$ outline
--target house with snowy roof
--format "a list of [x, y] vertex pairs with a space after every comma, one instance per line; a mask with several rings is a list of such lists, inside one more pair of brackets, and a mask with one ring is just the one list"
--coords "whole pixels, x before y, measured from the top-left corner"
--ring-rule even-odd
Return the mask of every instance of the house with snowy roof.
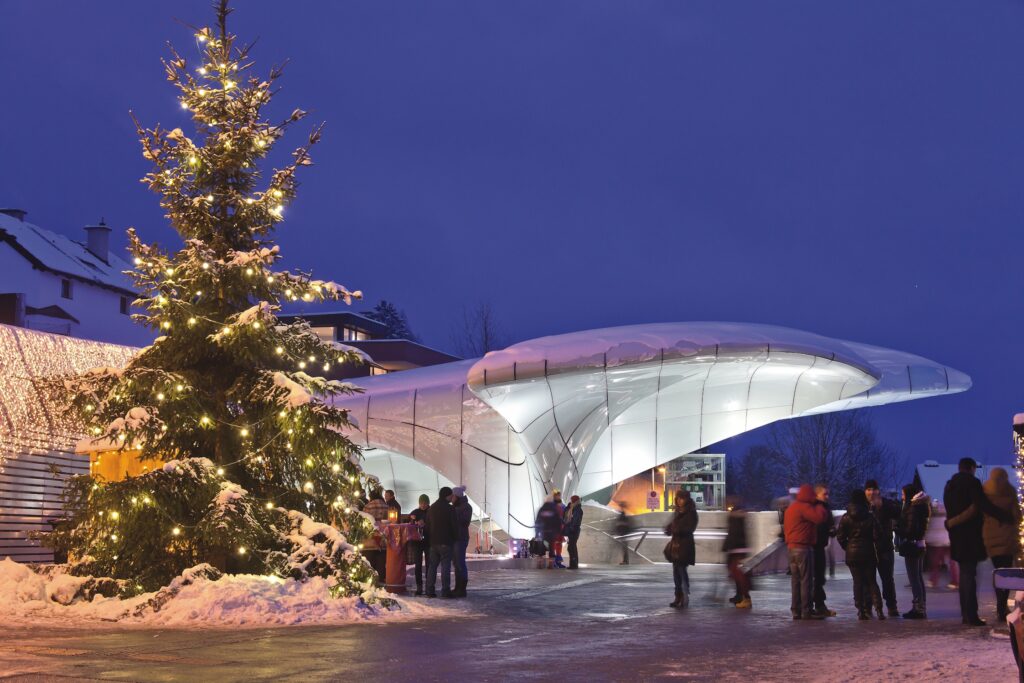
[[137, 298], [130, 279], [124, 272], [131, 267], [128, 262], [110, 250], [110, 228], [102, 222], [86, 227], [83, 242], [29, 223], [23, 209], [0, 209], [0, 323], [80, 338], [124, 344], [146, 344], [152, 337], [148, 330], [132, 322], [130, 315], [132, 302]]

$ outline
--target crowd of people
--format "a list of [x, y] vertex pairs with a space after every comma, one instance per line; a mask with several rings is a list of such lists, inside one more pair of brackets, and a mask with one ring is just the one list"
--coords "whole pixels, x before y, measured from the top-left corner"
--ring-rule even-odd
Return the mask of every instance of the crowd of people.
[[[989, 557], [996, 568], [1012, 566], [1020, 551], [1019, 528], [1021, 514], [1016, 492], [1003, 468], [995, 467], [984, 486], [975, 475], [977, 463], [966, 457], [945, 487], [942, 501], [934, 501], [914, 483], [903, 486], [899, 502], [883, 496], [875, 479], [849, 494], [848, 507], [837, 523], [829, 503], [830, 491], [826, 485], [802, 485], [782, 513], [782, 535], [787, 549], [791, 591], [791, 613], [794, 620], [823, 620], [837, 615], [827, 604], [826, 586], [829, 544], [834, 537], [843, 550], [852, 579], [853, 600], [858, 619], [927, 619], [927, 588], [937, 586], [940, 563], [948, 563], [951, 589], [958, 589], [962, 623], [979, 627], [987, 623], [978, 615], [977, 564]], [[664, 531], [670, 537], [664, 557], [672, 564], [675, 595], [671, 607], [684, 608], [689, 604], [689, 567], [695, 563], [694, 535], [699, 515], [688, 491], [679, 491], [675, 496], [674, 515]], [[742, 565], [750, 551], [747, 540], [746, 513], [737, 497], [727, 498], [728, 519], [723, 547], [728, 574], [736, 589], [730, 601], [739, 609], [751, 609], [751, 578]], [[897, 554], [903, 558], [912, 596], [912, 608], [901, 614], [898, 608], [894, 573]], [[996, 590], [997, 618], [1003, 623], [1007, 615], [1007, 591]], [[925, 582], [925, 559], [932, 561], [932, 580]], [[933, 506], [941, 513], [933, 516]]]
[[[578, 542], [582, 528], [583, 512], [580, 497], [573, 494], [567, 507], [562, 501], [561, 492], [556, 489], [546, 499], [538, 511], [535, 524], [538, 535], [534, 554], [547, 556], [546, 566], [550, 569], [558, 568], [579, 569]], [[565, 566], [562, 550], [567, 541], [569, 564]]]
[[[418, 505], [405, 519], [419, 528], [419, 539], [409, 541], [406, 547], [406, 564], [413, 564], [417, 595], [425, 595], [429, 598], [437, 597], [437, 574], [441, 575], [441, 598], [466, 598], [469, 575], [466, 556], [470, 537], [469, 530], [473, 513], [464, 487], [442, 487], [433, 505], [426, 494], [419, 496]], [[388, 520], [390, 511], [394, 510], [396, 520], [401, 518], [401, 507], [393, 491], [372, 488], [362, 511], [372, 516], [379, 525]], [[377, 573], [381, 583], [385, 583], [386, 563], [386, 548], [383, 536], [378, 532], [364, 542], [363, 554]], [[451, 582], [453, 569], [455, 582], [453, 587]]]
[[[791, 590], [791, 612], [793, 620], [821, 620], [837, 615], [827, 604], [826, 574], [830, 564], [830, 544], [833, 537], [844, 550], [846, 564], [851, 574], [853, 599], [858, 619], [927, 619], [927, 589], [937, 587], [940, 566], [949, 566], [949, 588], [958, 590], [963, 624], [979, 626], [987, 623], [978, 615], [977, 566], [988, 557], [996, 568], [1013, 566], [1020, 551], [1020, 505], [1005, 469], [996, 466], [983, 486], [975, 475], [977, 463], [965, 457], [944, 489], [942, 501], [933, 501], [913, 483], [903, 486], [899, 502], [883, 496], [875, 479], [850, 493], [846, 512], [835, 522], [828, 486], [803, 484], [781, 514], [782, 534], [787, 551]], [[420, 539], [409, 542], [407, 563], [415, 566], [416, 594], [437, 597], [437, 574], [441, 574], [441, 597], [466, 597], [469, 574], [466, 560], [472, 511], [464, 487], [442, 487], [433, 504], [425, 494], [406, 519], [420, 528]], [[578, 495], [564, 505], [560, 491], [554, 490], [538, 510], [532, 553], [543, 557], [546, 568], [579, 568], [578, 544], [584, 512]], [[695, 533], [700, 516], [690, 493], [681, 489], [674, 497], [674, 513], [664, 531], [670, 537], [663, 554], [671, 564], [675, 593], [671, 608], [686, 608], [691, 598], [688, 568], [696, 563]], [[743, 563], [750, 554], [745, 510], [737, 496], [727, 498], [728, 518], [723, 546], [728, 575], [736, 590], [730, 601], [739, 609], [751, 609], [751, 578]], [[387, 519], [392, 508], [398, 517], [402, 510], [392, 491], [371, 490], [363, 510], [379, 522]], [[898, 608], [894, 573], [897, 554], [903, 558], [912, 596], [911, 609], [901, 614]], [[386, 549], [381, 539], [369, 541], [363, 552], [383, 581]], [[997, 618], [1002, 622], [1007, 614], [1007, 592], [996, 591]], [[614, 528], [629, 530], [624, 504]], [[623, 541], [623, 564], [629, 564], [629, 548]], [[926, 559], [930, 566], [930, 580], [925, 580]], [[563, 545], [568, 550], [568, 565], [563, 561]]]
[[[979, 627], [987, 623], [978, 614], [977, 585], [977, 564], [990, 556], [994, 567], [1011, 567], [1019, 551], [1020, 509], [1006, 470], [996, 466], [984, 486], [975, 475], [977, 463], [966, 457], [958, 464], [958, 472], [947, 482], [939, 509], [946, 515], [932, 520], [932, 500], [913, 483], [903, 486], [899, 502], [882, 497], [877, 481], [869, 480], [863, 488], [851, 492], [848, 508], [834, 527], [826, 486], [801, 485], [795, 500], [785, 510], [783, 527], [791, 577], [791, 611], [793, 619], [823, 619], [836, 614], [826, 606], [824, 548], [833, 535], [845, 552], [846, 563], [853, 579], [853, 599], [859, 620], [894, 618], [927, 619], [927, 585], [924, 577], [926, 560], [934, 538], [936, 546], [931, 587], [937, 583], [938, 563], [945, 558], [950, 567], [951, 587], [958, 589], [962, 623]], [[897, 605], [894, 570], [897, 553], [903, 558], [912, 595], [912, 609], [901, 614]], [[997, 618], [1005, 620], [1007, 595], [997, 590]]]

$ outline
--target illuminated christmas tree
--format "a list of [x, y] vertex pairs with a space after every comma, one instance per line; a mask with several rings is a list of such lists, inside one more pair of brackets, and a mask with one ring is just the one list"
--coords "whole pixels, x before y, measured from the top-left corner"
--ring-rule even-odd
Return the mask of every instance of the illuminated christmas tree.
[[70, 409], [84, 424], [91, 438], [157, 464], [151, 471], [115, 482], [79, 476], [68, 487], [67, 518], [48, 541], [72, 556], [72, 572], [129, 580], [129, 591], [158, 588], [189, 567], [205, 562], [230, 572], [268, 573], [299, 578], [315, 575], [332, 577], [338, 595], [353, 595], [371, 587], [373, 572], [357, 550], [372, 525], [355, 507], [364, 483], [355, 446], [338, 431], [348, 425], [346, 413], [329, 405], [330, 397], [351, 392], [350, 385], [316, 376], [338, 364], [362, 361], [356, 350], [319, 339], [306, 323], [281, 324], [276, 317], [281, 301], [340, 299], [348, 303], [360, 294], [303, 273], [274, 270], [280, 251], [271, 241], [296, 193], [296, 171], [311, 164], [310, 148], [321, 138], [316, 127], [288, 164], [264, 177], [258, 168], [286, 132], [307, 115], [297, 108], [283, 121], [271, 122], [261, 113], [271, 99], [282, 70], [274, 68], [265, 79], [254, 75], [249, 53], [226, 29], [227, 0], [220, 0], [216, 27], [195, 30], [200, 57], [194, 63], [174, 52], [165, 62], [168, 80], [179, 89], [181, 107], [191, 115], [196, 132], [193, 138], [178, 128], [138, 128], [145, 157], [155, 166], [142, 180], [154, 191], [184, 246], [175, 252], [147, 243], [128, 230], [141, 313], [134, 317], [162, 335], [121, 369], [102, 369], [50, 384], [71, 397]]

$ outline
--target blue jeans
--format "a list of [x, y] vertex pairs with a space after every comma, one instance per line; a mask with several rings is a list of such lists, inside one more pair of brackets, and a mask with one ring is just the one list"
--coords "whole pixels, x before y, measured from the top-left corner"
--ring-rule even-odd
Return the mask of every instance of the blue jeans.
[[466, 557], [469, 540], [457, 540], [454, 546], [454, 568], [456, 579], [462, 579], [464, 580], [468, 578], [468, 569]]
[[676, 592], [683, 592], [688, 593], [689, 591], [688, 564], [675, 562], [673, 564], [673, 576]]
[[925, 548], [914, 548], [913, 550], [909, 550], [904, 557], [908, 579], [910, 583], [913, 597], [913, 608], [923, 611], [926, 607], [926, 597], [924, 580], [923, 577]]
[[428, 595], [436, 595], [436, 581], [439, 565], [441, 570], [441, 582], [443, 594], [449, 594], [451, 590], [451, 579], [450, 575], [452, 546], [446, 545], [432, 545], [429, 550], [428, 569], [425, 588]]

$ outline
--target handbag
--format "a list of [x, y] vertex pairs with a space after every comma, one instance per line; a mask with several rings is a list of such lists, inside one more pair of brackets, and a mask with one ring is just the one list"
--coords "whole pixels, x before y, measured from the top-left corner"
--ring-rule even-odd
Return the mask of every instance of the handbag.
[[677, 562], [681, 554], [681, 545], [678, 540], [672, 539], [665, 545], [663, 553], [665, 558], [668, 562]]

